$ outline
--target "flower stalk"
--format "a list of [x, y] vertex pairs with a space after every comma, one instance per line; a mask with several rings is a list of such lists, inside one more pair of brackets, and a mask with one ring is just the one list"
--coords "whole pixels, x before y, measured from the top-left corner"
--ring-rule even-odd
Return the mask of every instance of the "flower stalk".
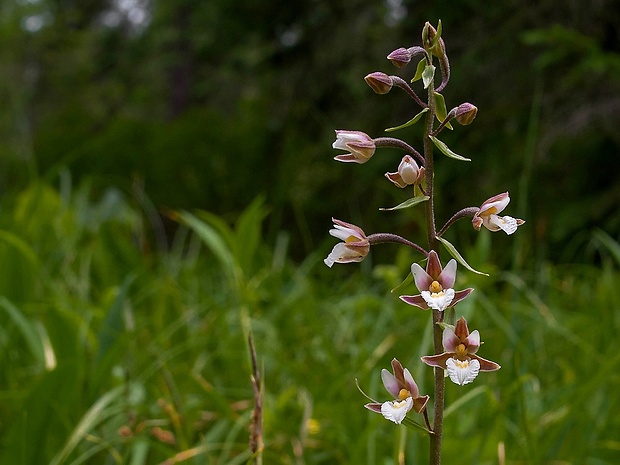
[[[410, 121], [385, 131], [400, 130], [417, 123], [424, 117], [421, 153], [408, 142], [394, 137], [372, 137], [360, 131], [337, 131], [333, 147], [348, 152], [335, 157], [336, 161], [361, 165], [369, 162], [379, 148], [398, 148], [406, 152], [396, 171], [385, 173], [385, 177], [398, 188], [412, 192], [412, 197], [393, 208], [384, 208], [380, 210], [401, 210], [423, 204], [426, 248], [400, 234], [388, 233], [375, 233], [367, 235], [360, 227], [334, 219], [330, 234], [342, 241], [335, 246], [324, 262], [330, 267], [335, 263], [361, 262], [370, 252], [373, 246], [385, 243], [396, 243], [412, 248], [420, 254], [420, 260], [426, 260], [425, 270], [417, 261], [411, 265], [411, 272], [419, 294], [400, 296], [401, 301], [411, 306], [431, 311], [430, 323], [433, 329], [433, 353], [420, 359], [434, 371], [432, 396], [421, 394], [411, 372], [396, 359], [392, 359], [393, 374], [384, 368], [381, 373], [382, 381], [393, 400], [382, 402], [372, 401], [364, 406], [395, 424], [411, 427], [427, 435], [430, 442], [429, 465], [440, 465], [444, 432], [444, 411], [446, 400], [446, 378], [461, 386], [474, 382], [480, 372], [492, 372], [501, 368], [498, 364], [476, 355], [481, 344], [479, 331], [469, 332], [465, 318], [456, 319], [455, 306], [473, 292], [472, 287], [455, 291], [457, 262], [470, 271], [481, 274], [468, 265], [456, 248], [442, 236], [459, 219], [471, 217], [474, 230], [502, 231], [512, 235], [525, 221], [508, 216], [499, 216], [511, 200], [507, 191], [485, 200], [480, 207], [465, 207], [453, 214], [437, 232], [435, 202], [436, 198], [434, 148], [453, 160], [469, 162], [468, 158], [458, 155], [436, 137], [445, 128], [452, 129], [451, 121], [466, 127], [473, 122], [479, 109], [467, 101], [447, 111], [444, 98], [440, 93], [448, 84], [451, 72], [444, 41], [441, 37], [441, 21], [436, 29], [427, 22], [422, 30], [422, 46], [396, 49], [386, 57], [399, 69], [408, 66], [414, 56], [421, 55], [412, 82], [421, 81], [426, 92], [426, 103], [422, 100], [409, 84], [401, 78], [380, 72], [369, 73], [364, 79], [374, 92], [380, 95], [388, 94], [394, 86], [402, 88], [422, 109]], [[440, 242], [454, 258], [442, 266], [438, 250]], [[413, 414], [422, 414], [425, 426], [412, 419]], [[439, 86], [435, 86], [436, 70], [442, 75]], [[433, 405], [431, 422], [427, 405]], [[438, 60], [438, 68], [433, 65], [434, 60]]]

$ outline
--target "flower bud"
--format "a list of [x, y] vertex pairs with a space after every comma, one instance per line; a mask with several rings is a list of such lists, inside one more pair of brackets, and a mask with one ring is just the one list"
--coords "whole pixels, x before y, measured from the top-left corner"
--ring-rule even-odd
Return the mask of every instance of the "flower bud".
[[350, 162], [361, 164], [365, 163], [374, 155], [376, 147], [373, 139], [368, 135], [360, 131], [344, 130], [336, 130], [336, 140], [332, 145], [333, 148], [348, 151], [349, 153], [334, 157], [335, 161]]
[[386, 74], [381, 72], [375, 72], [368, 75], [364, 78], [366, 82], [372, 89], [375, 93], [380, 94], [384, 94], [388, 93], [391, 89], [393, 84], [392, 82], [392, 78]]
[[390, 53], [387, 57], [392, 63], [392, 64], [398, 68], [402, 68], [406, 66], [410, 61], [412, 56], [409, 50], [401, 47], [397, 49]]
[[477, 112], [477, 107], [470, 103], [463, 103], [457, 107], [456, 112], [455, 118], [459, 124], [464, 125], [468, 125], [472, 123], [476, 116]]
[[424, 167], [420, 168], [415, 161], [410, 155], [405, 155], [400, 162], [397, 173], [385, 173], [386, 178], [400, 188], [404, 188], [409, 185], [420, 184], [424, 178]]
[[425, 25], [422, 32], [422, 40], [424, 48], [433, 55], [439, 58], [443, 57], [445, 54], [445, 45], [443, 40], [441, 37], [437, 37], [437, 34], [441, 35], [441, 20], [438, 25], [439, 33], [428, 21]]
[[434, 39], [437, 33], [436, 29], [428, 22], [426, 22], [424, 27], [422, 31], [422, 43], [424, 48], [428, 50], [431, 46]]

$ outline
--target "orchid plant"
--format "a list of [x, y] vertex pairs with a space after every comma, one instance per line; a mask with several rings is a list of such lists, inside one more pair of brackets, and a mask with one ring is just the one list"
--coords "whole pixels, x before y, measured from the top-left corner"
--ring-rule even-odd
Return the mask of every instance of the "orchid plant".
[[[455, 323], [455, 305], [470, 295], [473, 289], [454, 290], [458, 262], [471, 272], [482, 274], [471, 267], [453, 245], [442, 236], [459, 219], [470, 217], [474, 229], [478, 231], [483, 227], [491, 231], [502, 231], [512, 235], [525, 221], [508, 216], [498, 216], [511, 201], [508, 192], [501, 193], [486, 200], [478, 207], [466, 207], [456, 212], [439, 230], [435, 222], [434, 149], [455, 160], [471, 161], [453, 151], [437, 137], [445, 129], [453, 129], [452, 122], [467, 126], [476, 118], [477, 108], [471, 103], [463, 103], [448, 111], [442, 93], [450, 78], [450, 67], [440, 21], [436, 29], [428, 21], [423, 28], [421, 46], [397, 49], [386, 57], [398, 68], [406, 67], [415, 57], [419, 58], [411, 83], [421, 82], [426, 94], [423, 100], [406, 81], [397, 76], [376, 72], [367, 75], [364, 80], [377, 94], [386, 94], [396, 87], [404, 91], [420, 109], [412, 119], [402, 125], [385, 130], [391, 132], [422, 122], [424, 126], [421, 152], [402, 139], [391, 137], [374, 138], [360, 131], [337, 130], [333, 148], [348, 152], [335, 156], [336, 161], [360, 164], [368, 163], [380, 147], [397, 147], [405, 152], [395, 172], [386, 172], [385, 177], [398, 188], [412, 187], [410, 198], [397, 206], [384, 210], [398, 210], [416, 206], [425, 209], [426, 227], [425, 247], [402, 236], [389, 233], [367, 234], [359, 227], [334, 218], [330, 234], [341, 240], [324, 261], [330, 268], [336, 263], [360, 262], [369, 254], [372, 245], [387, 242], [399, 243], [415, 249], [426, 262], [425, 269], [418, 263], [411, 264], [411, 273], [419, 294], [399, 296], [404, 303], [425, 310], [431, 310], [432, 316], [434, 354], [422, 357], [421, 361], [434, 369], [434, 389], [432, 422], [428, 411], [429, 395], [421, 395], [412, 375], [395, 357], [392, 361], [393, 374], [385, 369], [381, 372], [382, 381], [393, 400], [378, 402], [372, 399], [365, 407], [392, 422], [411, 426], [423, 431], [430, 439], [430, 465], [440, 464], [444, 409], [445, 377], [460, 386], [472, 383], [480, 372], [498, 371], [501, 365], [476, 355], [482, 343], [478, 330], [469, 332], [466, 320], [461, 316]], [[441, 243], [453, 258], [442, 266], [438, 249]], [[411, 418], [410, 413], [422, 415], [424, 424]], [[436, 77], [441, 80], [436, 87]]]

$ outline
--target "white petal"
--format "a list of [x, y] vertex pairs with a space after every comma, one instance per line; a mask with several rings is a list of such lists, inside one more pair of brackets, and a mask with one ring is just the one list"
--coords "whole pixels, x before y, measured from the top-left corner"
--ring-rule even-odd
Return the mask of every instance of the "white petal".
[[451, 380], [456, 384], [463, 385], [471, 383], [478, 375], [480, 367], [478, 360], [472, 359], [463, 361], [449, 357], [446, 362], [447, 372]]
[[329, 234], [343, 241], [352, 236], [356, 237], [358, 236], [357, 232], [350, 228], [335, 224], [333, 229], [330, 229]]
[[429, 307], [436, 310], [443, 311], [448, 307], [454, 298], [455, 292], [453, 289], [446, 289], [439, 293], [431, 293], [428, 291], [422, 291], [421, 294], [423, 298], [426, 302]]
[[333, 248], [328, 257], [324, 259], [324, 263], [331, 268], [334, 263], [342, 263], [359, 262], [363, 260], [364, 256], [358, 252], [348, 247], [343, 243], [337, 243]]
[[515, 218], [508, 216], [503, 216], [505, 217], [501, 217], [501, 220], [499, 225], [501, 229], [509, 235], [513, 234], [517, 229], [518, 225], [517, 221]]
[[490, 215], [488, 218], [484, 218], [483, 223], [485, 227], [491, 231], [497, 231], [501, 229], [509, 235], [514, 233], [517, 229], [518, 225], [518, 221], [514, 218], [507, 216], [501, 217], [497, 215]]
[[384, 417], [385, 418], [399, 425], [404, 419], [407, 413], [412, 409], [413, 405], [413, 399], [409, 397], [402, 401], [390, 401], [384, 402], [381, 406], [381, 412]]

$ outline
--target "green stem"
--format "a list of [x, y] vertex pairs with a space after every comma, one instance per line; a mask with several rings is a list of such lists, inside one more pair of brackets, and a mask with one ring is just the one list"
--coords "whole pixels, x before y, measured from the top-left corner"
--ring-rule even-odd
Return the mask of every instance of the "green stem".
[[[424, 137], [425, 181], [426, 194], [430, 198], [426, 203], [426, 218], [429, 250], [436, 250], [438, 245], [434, 211], [434, 170], [433, 149], [434, 145], [430, 137], [433, 132], [433, 127], [436, 111], [434, 95], [434, 84], [432, 80], [428, 88], [428, 109], [425, 126]], [[429, 465], [440, 465], [444, 407], [445, 383], [443, 369], [434, 368], [434, 410], [433, 433], [430, 437], [430, 448]], [[439, 354], [443, 352], [441, 327], [437, 323], [441, 321], [442, 313], [433, 309], [433, 331], [434, 353]]]

